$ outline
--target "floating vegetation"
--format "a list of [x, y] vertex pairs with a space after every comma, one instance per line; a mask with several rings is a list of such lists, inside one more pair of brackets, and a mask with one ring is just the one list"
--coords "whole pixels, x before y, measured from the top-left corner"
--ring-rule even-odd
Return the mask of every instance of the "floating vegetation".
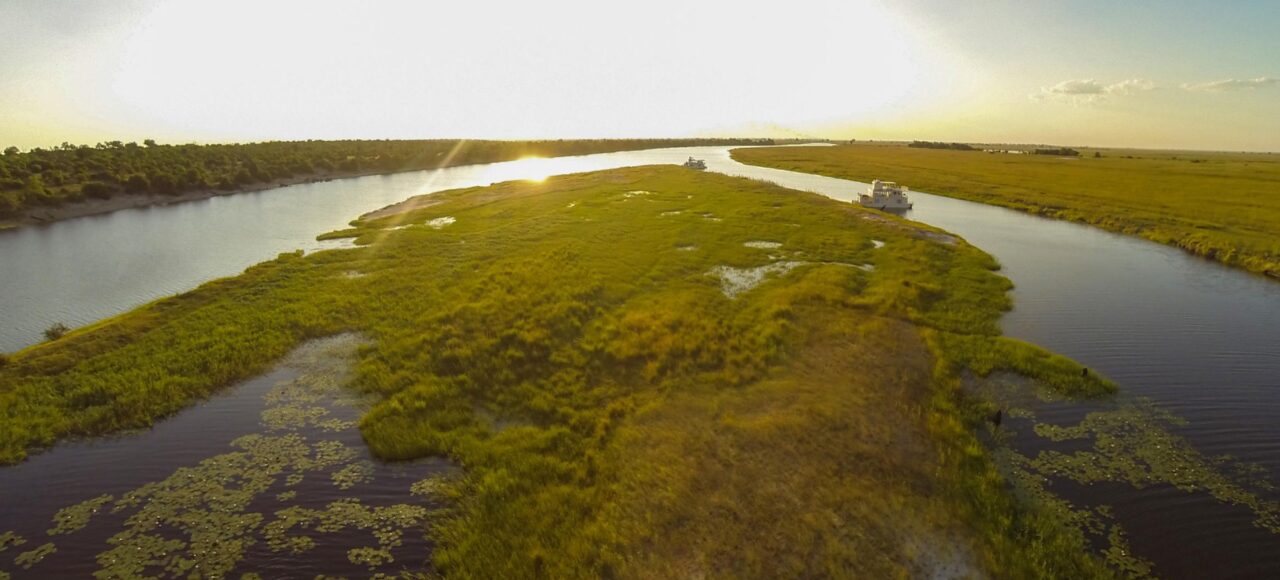
[[339, 441], [321, 441], [315, 445], [315, 456], [314, 461], [316, 466], [321, 469], [348, 462], [354, 459], [357, 455], [355, 450]]
[[[1206, 458], [1172, 430], [1187, 423], [1143, 397], [1090, 402], [1091, 411], [1075, 424], [1054, 424], [1039, 420], [1036, 411], [1047, 405], [1059, 406], [1076, 404], [1041, 383], [996, 373], [981, 382], [980, 393], [1004, 409], [1006, 417], [1030, 424], [1028, 429], [1015, 422], [997, 433], [998, 448], [995, 456], [1020, 495], [1032, 499], [1034, 504], [1059, 513], [1062, 520], [1072, 523], [1080, 534], [1089, 536], [1110, 568], [1129, 578], [1145, 578], [1155, 573], [1152, 563], [1132, 553], [1126, 531], [1115, 522], [1110, 505], [1073, 505], [1050, 490], [1055, 481], [1068, 480], [1080, 485], [1125, 484], [1136, 490], [1165, 485], [1189, 493], [1204, 493], [1221, 503], [1249, 508], [1254, 513], [1254, 526], [1280, 535], [1280, 502], [1266, 499], [1257, 491], [1274, 489], [1264, 470], [1228, 457]], [[1013, 451], [1002, 443], [1027, 436], [1037, 440], [1029, 443], [1039, 450], [1030, 456]], [[1058, 449], [1060, 443], [1071, 446], [1069, 450]]]
[[52, 543], [46, 543], [34, 549], [20, 554], [14, 560], [15, 564], [25, 569], [29, 569], [33, 566], [39, 563], [46, 557], [56, 551], [56, 546]]
[[354, 429], [357, 425], [356, 421], [351, 421], [333, 418], [334, 419], [326, 419], [315, 423], [315, 426], [325, 431], [332, 432], [344, 431]]
[[112, 500], [113, 496], [104, 494], [58, 511], [53, 517], [54, 527], [48, 530], [49, 536], [69, 533], [80, 530], [86, 526], [93, 515], [106, 504]]
[[360, 483], [364, 483], [370, 481], [373, 476], [373, 465], [369, 462], [366, 461], [362, 462], [349, 464], [330, 475], [332, 480], [339, 489], [346, 490], [351, 488]]
[[388, 550], [381, 548], [360, 547], [352, 549], [348, 551], [348, 559], [355, 564], [368, 566], [371, 570], [376, 567], [393, 561], [391, 554]]
[[[363, 342], [353, 334], [309, 342], [288, 355], [279, 365], [297, 373], [271, 386], [264, 398], [268, 406], [261, 414], [264, 433], [249, 434], [233, 440], [229, 451], [173, 471], [167, 478], [140, 486], [116, 496], [102, 495], [61, 509], [53, 517], [49, 535], [71, 534], [90, 526], [94, 515], [104, 510], [125, 515], [124, 523], [107, 539], [108, 549], [96, 555], [98, 578], [132, 578], [152, 576], [225, 577], [237, 568], [251, 547], [263, 543], [274, 552], [301, 554], [317, 547], [315, 535], [351, 529], [367, 530], [370, 535], [354, 544], [351, 561], [372, 568], [395, 561], [391, 550], [403, 545], [405, 529], [421, 529], [427, 513], [424, 507], [406, 504], [366, 508], [356, 497], [330, 502], [322, 510], [295, 505], [269, 513], [257, 513], [263, 499], [284, 503], [305, 500], [306, 492], [297, 488], [308, 473], [327, 474], [335, 487], [344, 490], [373, 480], [376, 467], [355, 448], [340, 440], [309, 440], [304, 434], [350, 431], [356, 427], [355, 421], [332, 416], [333, 411], [354, 404], [345, 388], [356, 348]], [[14, 564], [27, 569], [57, 551], [50, 542], [18, 556]], [[12, 531], [0, 534], [0, 552], [26, 543], [24, 538]]]
[[1255, 513], [1254, 525], [1280, 535], [1280, 502], [1265, 500], [1245, 488], [1252, 482], [1238, 482], [1204, 457], [1182, 438], [1171, 433], [1166, 426], [1181, 423], [1171, 415], [1150, 405], [1129, 404], [1116, 409], [1089, 413], [1078, 425], [1062, 426], [1038, 423], [1033, 427], [1036, 434], [1051, 441], [1093, 439], [1093, 449], [1068, 453], [1052, 450], [1041, 451], [1031, 462], [1031, 468], [1047, 476], [1064, 477], [1080, 483], [1123, 482], [1139, 489], [1160, 484], [1167, 484], [1186, 492], [1207, 492], [1221, 502], [1248, 507]]
[[416, 482], [411, 486], [410, 491], [412, 495], [428, 498], [438, 498], [446, 494], [446, 479], [438, 476], [432, 476]]
[[[263, 536], [271, 550], [278, 552], [287, 551], [295, 554], [310, 550], [316, 544], [310, 536], [290, 534], [296, 530], [309, 530], [320, 533], [335, 533], [350, 528], [369, 531], [380, 547], [376, 549], [364, 547], [354, 549], [370, 557], [355, 563], [374, 566], [391, 562], [391, 549], [403, 544], [403, 530], [418, 526], [425, 520], [426, 510], [421, 506], [402, 504], [389, 506], [369, 507], [362, 505], [358, 499], [349, 498], [329, 503], [326, 509], [318, 510], [294, 506], [276, 512], [274, 520], [264, 526]], [[373, 549], [377, 554], [368, 551]]]
[[6, 531], [0, 535], [0, 552], [4, 552], [11, 547], [21, 546], [27, 542], [23, 537], [12, 531]]
[[292, 529], [313, 521], [315, 511], [296, 506], [275, 512], [276, 519], [264, 526], [263, 531], [263, 536], [269, 548], [274, 552], [287, 551], [294, 554], [298, 554], [309, 550], [315, 546], [315, 541], [309, 536], [290, 536], [286, 534]]
[[328, 409], [319, 406], [305, 407], [294, 405], [271, 407], [261, 412], [262, 422], [272, 430], [293, 430], [317, 423], [329, 413]]
[[1127, 577], [1137, 579], [1150, 578], [1152, 563], [1137, 556], [1130, 549], [1124, 529], [1114, 521], [1114, 516], [1109, 506], [1099, 506], [1093, 509], [1077, 508], [1046, 488], [1047, 479], [1030, 468], [1030, 459], [1005, 448], [995, 451], [994, 456], [1011, 482], [1015, 493], [1039, 508], [1053, 514], [1058, 521], [1070, 524], [1062, 533], [1075, 537], [1078, 545], [1086, 545], [1085, 536], [1097, 537], [1105, 546], [1102, 556], [1113, 569], [1124, 572]]
[[442, 217], [431, 219], [424, 224], [434, 229], [440, 229], [456, 222], [455, 218], [451, 216], [444, 216]]
[[720, 279], [722, 291], [726, 297], [732, 299], [743, 293], [748, 291], [762, 283], [766, 278], [772, 275], [783, 275], [793, 269], [807, 263], [796, 261], [783, 261], [753, 268], [738, 268], [722, 265], [717, 266], [711, 269], [707, 274]]
[[779, 248], [783, 245], [779, 242], [769, 241], [754, 240], [743, 243], [743, 246], [752, 248], [763, 249], [775, 249]]

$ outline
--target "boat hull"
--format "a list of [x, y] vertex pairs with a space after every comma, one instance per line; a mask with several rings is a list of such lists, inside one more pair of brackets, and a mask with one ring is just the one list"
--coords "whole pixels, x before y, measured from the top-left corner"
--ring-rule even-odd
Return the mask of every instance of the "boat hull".
[[864, 203], [859, 202], [859, 205], [867, 208], [881, 210], [904, 210], [913, 208], [913, 204], [909, 203], [903, 204], [886, 204]]

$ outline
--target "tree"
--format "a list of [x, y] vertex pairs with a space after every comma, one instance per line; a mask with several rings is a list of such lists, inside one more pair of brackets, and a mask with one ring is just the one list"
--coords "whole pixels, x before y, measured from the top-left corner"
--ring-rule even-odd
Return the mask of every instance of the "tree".
[[152, 147], [156, 147], [157, 145], [156, 141], [152, 139], [145, 139], [143, 143], [146, 147], [150, 148]]
[[130, 193], [140, 193], [148, 191], [151, 187], [151, 183], [145, 175], [139, 174], [132, 174], [125, 181], [125, 188]]
[[21, 151], [15, 146], [11, 146], [4, 149], [4, 155], [9, 156], [17, 155]]

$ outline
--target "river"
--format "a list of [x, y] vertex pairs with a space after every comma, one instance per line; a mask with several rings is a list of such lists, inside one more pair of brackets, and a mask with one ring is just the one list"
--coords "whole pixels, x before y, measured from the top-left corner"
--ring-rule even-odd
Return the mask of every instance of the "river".
[[[904, 216], [954, 232], [996, 257], [1014, 284], [1015, 308], [1001, 320], [1005, 333], [1071, 357], [1115, 380], [1127, 396], [1143, 396], [1188, 422], [1174, 430], [1207, 456], [1229, 455], [1260, 465], [1272, 483], [1280, 479], [1280, 284], [1160, 245], [1074, 223], [1045, 219], [997, 207], [913, 192], [915, 207]], [[742, 165], [729, 158], [729, 147], [699, 147], [526, 160], [305, 184], [167, 206], [133, 209], [0, 233], [0, 350], [13, 351], [38, 341], [41, 330], [58, 321], [77, 327], [217, 278], [231, 275], [282, 252], [323, 247], [313, 239], [318, 233], [343, 228], [355, 216], [416, 195], [507, 180], [653, 163], [681, 163], [688, 155], [706, 159], [710, 171], [770, 180], [785, 186], [848, 201], [867, 186], [856, 182]], [[1137, 554], [1154, 562], [1158, 574], [1173, 578], [1280, 576], [1280, 537], [1251, 525], [1250, 511], [1219, 504], [1205, 494], [1188, 494], [1160, 485], [1136, 489], [1113, 485], [1063, 486], [1057, 490], [1076, 503], [1112, 505]], [[0, 468], [0, 491], [16, 479]], [[71, 470], [61, 474], [69, 479], [88, 476]], [[1078, 419], [1077, 409], [1058, 413]]]

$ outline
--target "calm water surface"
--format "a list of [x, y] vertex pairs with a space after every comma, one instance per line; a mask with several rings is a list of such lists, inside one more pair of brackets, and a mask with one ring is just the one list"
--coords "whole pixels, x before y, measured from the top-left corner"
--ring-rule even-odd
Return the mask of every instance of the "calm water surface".
[[[998, 258], [1014, 284], [1015, 309], [1002, 319], [1005, 332], [1068, 355], [1116, 380], [1126, 393], [1145, 396], [1190, 422], [1178, 431], [1206, 455], [1229, 454], [1264, 466], [1272, 481], [1280, 482], [1280, 283], [1232, 270], [1175, 249], [1082, 226], [917, 192], [907, 217], [955, 232]], [[855, 182], [741, 165], [729, 159], [727, 147], [643, 151], [502, 163], [308, 184], [176, 205], [123, 211], [0, 234], [0, 350], [14, 351], [37, 340], [41, 330], [57, 320], [76, 327], [219, 277], [233, 275], [280, 252], [318, 248], [314, 235], [341, 227], [360, 214], [418, 194], [513, 179], [644, 164], [681, 162], [690, 155], [706, 159], [710, 170], [771, 180], [782, 185], [849, 201], [866, 186]], [[1075, 502], [1112, 505], [1139, 555], [1155, 561], [1160, 575], [1185, 578], [1280, 577], [1280, 538], [1252, 527], [1249, 512], [1219, 505], [1208, 498], [1157, 487], [1139, 491], [1108, 485], [1055, 488]], [[22, 466], [0, 469], [0, 499], [36, 481], [55, 480], [98, 488], [111, 483], [95, 476], [94, 465], [156, 452], [127, 438], [106, 443], [64, 445]], [[156, 428], [165, 430], [231, 415], [214, 400]], [[204, 458], [195, 445], [191, 462]], [[0, 518], [15, 516], [0, 506]]]

